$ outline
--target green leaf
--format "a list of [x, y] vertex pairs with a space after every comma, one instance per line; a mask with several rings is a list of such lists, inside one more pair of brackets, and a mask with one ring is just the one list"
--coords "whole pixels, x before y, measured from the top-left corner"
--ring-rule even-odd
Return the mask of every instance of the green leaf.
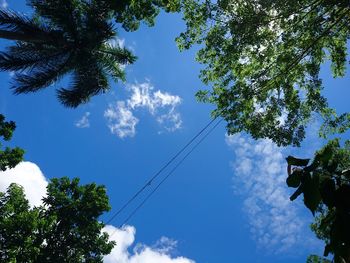
[[292, 174], [291, 175], [287, 177], [286, 182], [289, 188], [290, 187], [296, 188], [300, 186], [302, 175], [303, 177], [303, 171], [301, 170], [294, 170]]
[[311, 159], [302, 159], [296, 158], [292, 156], [289, 156], [286, 158], [288, 165], [301, 166], [307, 166], [310, 160]]
[[330, 208], [334, 207], [335, 203], [335, 189], [336, 191], [335, 185], [335, 181], [330, 178], [326, 178], [321, 184], [321, 186], [320, 191], [323, 203], [329, 207]]
[[303, 193], [303, 185], [300, 185], [302, 186], [298, 186], [300, 187], [294, 192], [290, 198], [291, 201], [294, 201], [297, 197]]
[[304, 204], [309, 208], [313, 215], [315, 215], [315, 212], [319, 205], [322, 199], [319, 189], [319, 176], [314, 174], [312, 177], [310, 174], [304, 175], [303, 186], [304, 200]]

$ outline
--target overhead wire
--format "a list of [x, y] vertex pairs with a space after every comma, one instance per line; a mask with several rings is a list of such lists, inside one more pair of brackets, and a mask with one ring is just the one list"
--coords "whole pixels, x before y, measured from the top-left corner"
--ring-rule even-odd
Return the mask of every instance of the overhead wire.
[[[123, 228], [130, 220], [145, 204], [153, 195], [168, 178], [175, 172], [178, 168], [189, 156], [207, 137], [211, 134], [222, 121], [222, 117], [219, 121], [217, 121], [215, 125], [211, 127], [211, 128], [184, 156], [178, 162], [169, 172], [156, 186], [143, 200], [127, 217], [123, 222], [123, 223], [119, 225], [119, 228]], [[117, 230], [116, 230], [110, 234], [109, 237], [111, 237], [115, 234]], [[217, 118], [213, 119], [216, 120]]]
[[120, 228], [124, 226], [139, 210], [160, 187], [177, 169], [187, 158], [196, 148], [200, 145], [221, 122], [224, 119], [220, 119], [203, 137], [199, 140], [183, 158], [177, 163], [174, 167], [158, 184], [145, 198], [130, 214], [123, 222], [120, 226]]
[[214, 118], [203, 127], [200, 131], [196, 133], [196, 135], [192, 137], [192, 139], [187, 142], [172, 158], [170, 158], [168, 162], [159, 169], [157, 173], [154, 174], [151, 178], [147, 180], [145, 184], [141, 187], [139, 189], [136, 193], [129, 198], [127, 202], [119, 208], [117, 212], [116, 212], [111, 216], [109, 220], [106, 221], [106, 224], [109, 224], [111, 222], [119, 215], [137, 198], [146, 188], [151, 186], [152, 182], [172, 163], [174, 162], [176, 158], [180, 155], [207, 129], [211, 126], [218, 117], [217, 115], [215, 118]]

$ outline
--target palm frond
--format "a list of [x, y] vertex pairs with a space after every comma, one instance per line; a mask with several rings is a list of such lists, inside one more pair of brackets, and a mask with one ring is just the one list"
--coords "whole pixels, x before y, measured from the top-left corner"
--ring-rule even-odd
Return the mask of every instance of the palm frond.
[[117, 46], [114, 46], [110, 44], [105, 44], [100, 50], [100, 52], [104, 53], [106, 57], [107, 57], [112, 60], [117, 62], [118, 63], [123, 65], [132, 64], [136, 61], [137, 57], [129, 50], [128, 49]]
[[55, 54], [59, 53], [64, 54], [69, 52], [71, 51], [67, 48], [57, 45], [58, 46], [48, 44], [36, 43], [16, 42], [16, 45], [8, 46], [5, 51], [8, 55], [9, 54], [16, 56], [28, 56], [28, 55], [40, 57], [40, 56], [45, 57], [49, 57]]
[[10, 10], [0, 10], [0, 29], [9, 31], [15, 33], [19, 33], [27, 35], [31, 35], [32, 38], [37, 37], [44, 37], [47, 39], [51, 34], [50, 30], [44, 26], [39, 24], [35, 22], [35, 20], [23, 15]]
[[124, 68], [125, 66], [110, 58], [107, 54], [101, 53], [99, 54], [98, 55], [98, 62], [105, 72], [112, 77], [114, 81], [125, 81], [126, 79]]
[[62, 30], [72, 36], [77, 36], [77, 32], [79, 31], [79, 27], [82, 23], [82, 6], [83, 2], [76, 0], [28, 0], [27, 4], [33, 8], [38, 16], [43, 19], [53, 27], [58, 28]]
[[54, 53], [45, 55], [34, 53], [36, 52], [23, 52], [19, 53], [7, 52], [9, 53], [4, 52], [0, 52], [0, 70], [7, 71], [19, 71], [28, 70], [30, 71], [34, 69], [41, 71], [47, 68], [53, 67], [51, 65], [55, 64], [63, 58], [61, 57], [65, 54], [61, 51], [59, 51]]
[[[105, 44], [116, 36], [116, 31], [111, 22], [111, 16], [113, 12], [109, 7], [112, 1], [106, 0], [27, 0], [28, 4], [34, 8], [34, 19], [11, 11], [0, 10], [0, 37], [16, 40], [16, 44], [7, 48], [4, 52], [0, 52], [0, 70], [7, 70], [16, 71], [13, 88], [15, 94], [34, 92], [49, 86], [68, 73], [72, 73], [72, 83], [66, 88], [58, 89], [57, 94], [58, 98], [66, 107], [76, 107], [80, 104], [88, 102], [91, 97], [100, 93], [106, 92], [109, 88], [108, 80], [112, 77], [116, 81], [125, 80], [124, 66], [135, 62], [136, 58], [127, 48]], [[124, 0], [120, 2], [130, 2]]]
[[66, 67], [67, 61], [61, 61], [61, 63], [57, 63], [53, 65], [49, 65], [45, 68], [40, 70], [36, 69], [35, 71], [20, 73], [16, 73], [14, 79], [15, 83], [12, 87], [14, 94], [20, 94], [34, 92], [51, 85], [61, 78], [67, 71], [69, 67]]
[[96, 18], [96, 14], [89, 14], [87, 17], [86, 22], [80, 33], [81, 38], [84, 39], [84, 44], [94, 49], [98, 48], [99, 49], [106, 41], [111, 39], [115, 37], [115, 30], [112, 23], [109, 21], [102, 20], [97, 16]]
[[91, 65], [88, 67], [83, 67], [75, 71], [74, 74], [73, 81], [71, 85], [72, 87], [68, 89], [64, 88], [58, 89], [57, 94], [58, 98], [63, 105], [74, 108], [80, 105], [89, 101], [91, 97], [101, 93], [105, 92], [109, 89], [108, 80], [103, 70], [97, 63], [88, 63]]

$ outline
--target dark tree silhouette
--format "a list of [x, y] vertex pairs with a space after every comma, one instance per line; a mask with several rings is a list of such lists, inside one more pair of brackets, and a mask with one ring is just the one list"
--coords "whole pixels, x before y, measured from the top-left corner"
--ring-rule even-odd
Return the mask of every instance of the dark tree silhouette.
[[49, 86], [66, 75], [71, 75], [71, 82], [68, 88], [60, 88], [57, 93], [59, 99], [65, 106], [74, 107], [86, 102], [93, 96], [109, 89], [109, 78], [116, 80], [125, 80], [123, 65], [135, 62], [135, 56], [126, 48], [112, 45], [111, 41], [117, 36], [110, 19], [110, 11], [100, 7], [99, 1], [47, 1], [33, 0], [27, 2], [34, 8], [36, 15], [32, 17], [28, 17], [10, 10], [0, 10], [0, 37], [11, 40], [16, 40], [16, 44], [7, 48], [5, 52], [0, 52], [0, 69], [8, 71], [16, 71], [13, 88], [16, 94], [34, 92]]

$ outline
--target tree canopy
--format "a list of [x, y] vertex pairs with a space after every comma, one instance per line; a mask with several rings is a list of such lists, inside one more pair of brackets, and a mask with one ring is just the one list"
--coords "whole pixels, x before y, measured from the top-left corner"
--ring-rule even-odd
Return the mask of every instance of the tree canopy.
[[[6, 169], [15, 167], [19, 162], [23, 160], [24, 150], [18, 147], [13, 148], [7, 147], [3, 150], [1, 150], [2, 145], [0, 142], [0, 171], [5, 171]], [[16, 126], [15, 122], [11, 121], [7, 122], [5, 119], [4, 115], [0, 114], [0, 137], [4, 137], [3, 138], [4, 141], [8, 141], [11, 139]]]
[[[179, 7], [179, 1], [157, 0], [138, 1], [130, 0], [125, 1], [69, 0], [62, 1], [54, 0], [45, 1], [41, 0], [27, 0], [28, 5], [33, 8], [34, 15], [30, 17], [8, 10], [0, 10], [0, 38], [3, 38], [16, 41], [15, 45], [7, 47], [6, 51], [0, 53], [0, 70], [15, 71], [13, 89], [15, 94], [36, 92], [53, 84], [67, 75], [71, 77], [71, 81], [68, 87], [57, 89], [57, 97], [66, 107], [76, 107], [81, 104], [89, 101], [92, 96], [105, 92], [110, 89], [110, 80], [119, 81], [125, 81], [124, 65], [135, 63], [136, 57], [126, 48], [113, 43], [117, 35], [116, 24], [120, 24], [125, 29], [130, 31], [138, 28], [141, 21], [145, 21], [149, 25], [154, 25], [154, 19], [162, 7], [167, 11], [177, 11]], [[115, 23], [112, 22], [114, 16]]]
[[[330, 135], [343, 133], [350, 128], [350, 113], [343, 113], [338, 116], [335, 111], [328, 106], [327, 100], [322, 94], [323, 84], [319, 74], [322, 65], [326, 62], [330, 62], [333, 77], [343, 77], [346, 71], [347, 57], [347, 42], [350, 36], [350, 9], [349, 2], [344, 0], [325, 0], [271, 1], [259, 0], [252, 2], [247, 1], [219, 0], [215, 1], [183, 0], [182, 7], [187, 28], [176, 40], [181, 51], [199, 43], [200, 49], [197, 54], [197, 60], [205, 66], [200, 75], [204, 85], [211, 85], [213, 89], [198, 91], [197, 96], [199, 100], [217, 105], [212, 115], [223, 117], [227, 122], [228, 133], [232, 134], [243, 131], [247, 132], [254, 138], [269, 138], [278, 145], [286, 146], [290, 145], [299, 146], [305, 135], [305, 130], [309, 121], [316, 113], [324, 119], [320, 131], [320, 136], [326, 138]], [[349, 141], [342, 146], [338, 140], [332, 140], [322, 149], [316, 153], [313, 162], [309, 165], [309, 161], [288, 156], [288, 186], [297, 188], [290, 200], [294, 200], [303, 193], [304, 203], [316, 217], [312, 228], [318, 237], [326, 242], [324, 257], [333, 254], [335, 262], [350, 262], [350, 217], [349, 202], [350, 198], [349, 157]], [[308, 258], [308, 262], [329, 262], [329, 260], [313, 255]]]
[[324, 0], [272, 1], [258, 0], [253, 2], [237, 0], [219, 0], [215, 1], [183, 0], [184, 19], [188, 29], [177, 38], [180, 49], [187, 49], [198, 43], [201, 48], [197, 54], [197, 60], [205, 65], [200, 76], [205, 84], [212, 84], [212, 90], [199, 91], [197, 95], [200, 100], [213, 103], [217, 106], [214, 115], [222, 116], [227, 122], [227, 130], [231, 134], [245, 130], [255, 138], [269, 138], [279, 145], [299, 145], [305, 135], [305, 128], [313, 113], [319, 113], [332, 119], [335, 113], [328, 109], [327, 101], [322, 95], [322, 81], [319, 76], [321, 64], [329, 59], [334, 77], [340, 77], [345, 75], [347, 49], [346, 44], [350, 34], [350, 16], [348, 0]]
[[142, 20], [146, 24], [150, 26], [154, 26], [156, 16], [159, 14], [160, 10], [163, 10], [167, 12], [176, 12], [180, 11], [180, 0], [126, 0], [118, 1], [108, 0], [106, 1], [99, 1], [105, 3], [107, 9], [112, 10], [112, 14], [115, 18], [115, 22], [122, 25], [123, 28], [127, 31], [134, 31], [138, 29]]
[[0, 262], [103, 262], [103, 256], [109, 254], [115, 243], [108, 241], [108, 234], [100, 232], [104, 225], [98, 219], [103, 212], [111, 210], [104, 186], [99, 186], [95, 184], [79, 185], [79, 179], [69, 179], [64, 177], [60, 179], [52, 179], [47, 188], [47, 196], [43, 198], [43, 205], [38, 207], [30, 208], [22, 187], [16, 184], [11, 184], [5, 193], [0, 193]]

